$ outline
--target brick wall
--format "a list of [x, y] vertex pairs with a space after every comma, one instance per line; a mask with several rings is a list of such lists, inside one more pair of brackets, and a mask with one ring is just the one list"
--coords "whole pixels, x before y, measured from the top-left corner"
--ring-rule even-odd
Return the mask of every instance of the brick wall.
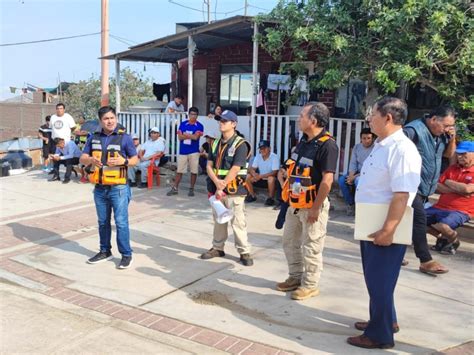
[[39, 126], [44, 123], [44, 117], [55, 113], [55, 104], [36, 104], [14, 103], [8, 103], [0, 102], [0, 141], [8, 140], [16, 137], [37, 136]]
[[[245, 43], [219, 48], [214, 50], [204, 55], [196, 55], [193, 60], [194, 64], [194, 69], [207, 69], [207, 90], [208, 102], [218, 102], [219, 100], [221, 65], [231, 64], [252, 65], [253, 45], [250, 43]], [[279, 62], [277, 62], [265, 51], [259, 47], [258, 62], [258, 71], [260, 75], [265, 74], [276, 73], [279, 67]], [[185, 93], [187, 90], [187, 59], [179, 60], [179, 78], [180, 92]], [[268, 91], [266, 96], [268, 113], [276, 115], [278, 96], [276, 91]], [[320, 98], [330, 109], [332, 113], [334, 108], [335, 93], [331, 91], [326, 91]], [[292, 61], [292, 55], [290, 51], [283, 54], [282, 62], [288, 62]], [[315, 51], [309, 55], [313, 60], [317, 58], [317, 52]]]

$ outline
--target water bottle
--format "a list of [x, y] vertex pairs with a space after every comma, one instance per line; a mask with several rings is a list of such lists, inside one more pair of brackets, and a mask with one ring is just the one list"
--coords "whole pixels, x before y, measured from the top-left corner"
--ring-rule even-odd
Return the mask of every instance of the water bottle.
[[299, 196], [303, 190], [302, 187], [301, 183], [301, 179], [299, 178], [295, 178], [295, 180], [292, 185], [291, 188], [292, 194], [295, 196]]

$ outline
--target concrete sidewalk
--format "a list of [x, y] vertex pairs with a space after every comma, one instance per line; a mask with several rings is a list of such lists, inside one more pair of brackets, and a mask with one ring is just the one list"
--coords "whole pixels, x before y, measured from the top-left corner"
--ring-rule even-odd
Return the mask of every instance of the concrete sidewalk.
[[[434, 277], [418, 272], [418, 262], [410, 248], [407, 252], [408, 266], [402, 269], [396, 292], [396, 302], [401, 331], [396, 336], [396, 348], [388, 351], [366, 351], [346, 345], [345, 338], [360, 333], [353, 328], [353, 322], [368, 318], [368, 298], [362, 273], [358, 243], [353, 240], [353, 219], [345, 216], [343, 207], [333, 198], [336, 209], [330, 213], [320, 296], [302, 302], [292, 301], [287, 294], [274, 290], [275, 283], [287, 278], [287, 267], [281, 245], [281, 231], [274, 229], [277, 212], [259, 202], [247, 205], [248, 229], [256, 264], [249, 268], [241, 266], [231, 236], [226, 248], [226, 257], [207, 261], [200, 260], [198, 256], [212, 245], [212, 220], [201, 175], [194, 199], [186, 197], [188, 177], [182, 180], [182, 191], [178, 196], [166, 197], [167, 186], [150, 190], [133, 189], [134, 196], [129, 210], [134, 263], [130, 270], [116, 270], [120, 255], [115, 251], [115, 260], [97, 265], [89, 265], [84, 262], [98, 250], [97, 225], [91, 185], [50, 183], [43, 172], [33, 171], [25, 175], [1, 179], [0, 277], [22, 287], [2, 284], [2, 317], [10, 321], [2, 323], [2, 338], [14, 339], [30, 332], [18, 320], [34, 319], [32, 333], [38, 333], [37, 329], [50, 329], [51, 342], [69, 325], [76, 332], [86, 332], [87, 336], [75, 338], [70, 348], [64, 343], [68, 352], [105, 352], [99, 347], [89, 347], [102, 334], [110, 334], [110, 353], [134, 352], [145, 353], [191, 352], [200, 354], [215, 351], [250, 354], [319, 353], [433, 353], [468, 343], [456, 351], [472, 352], [473, 324], [473, 245], [464, 241], [455, 256], [432, 255], [450, 268], [449, 274]], [[12, 340], [1, 344], [2, 353], [22, 352], [51, 353], [48, 342], [24, 343]], [[80, 315], [63, 316], [73, 305]], [[121, 343], [129, 344], [124, 352]], [[43, 342], [48, 335], [40, 333]], [[58, 326], [57, 318], [65, 320]], [[13, 303], [24, 306], [10, 307]], [[119, 319], [120, 327], [114, 326]]]

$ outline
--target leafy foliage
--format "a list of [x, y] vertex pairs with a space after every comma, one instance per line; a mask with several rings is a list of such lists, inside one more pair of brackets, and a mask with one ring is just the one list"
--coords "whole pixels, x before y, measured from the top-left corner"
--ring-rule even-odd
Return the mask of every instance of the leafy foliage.
[[[101, 87], [100, 78], [92, 76], [87, 80], [80, 81], [76, 84], [72, 84], [65, 93], [64, 102], [67, 106], [67, 110], [74, 118], [83, 117], [86, 119], [96, 119], [98, 110], [100, 108], [101, 94]], [[142, 75], [133, 71], [128, 68], [124, 68], [120, 74], [121, 108], [125, 109], [146, 99], [153, 98], [152, 89], [152, 85], [150, 79], [144, 79]], [[110, 89], [110, 105], [115, 107], [116, 101], [115, 82], [115, 78], [111, 78], [109, 83]]]
[[281, 0], [269, 15], [263, 15], [258, 19], [276, 22], [275, 26], [268, 26], [260, 37], [262, 45], [274, 58], [279, 59], [286, 50], [292, 50], [294, 61], [308, 61], [317, 51], [316, 70], [321, 79], [315, 84], [321, 88], [334, 89], [344, 85], [351, 77], [369, 81], [369, 90], [376, 87], [380, 94], [394, 94], [401, 83], [420, 84], [434, 89], [444, 101], [449, 102], [469, 115], [473, 115], [474, 109], [474, 22], [473, 11], [469, 9], [469, 0], [309, 0], [302, 2]]

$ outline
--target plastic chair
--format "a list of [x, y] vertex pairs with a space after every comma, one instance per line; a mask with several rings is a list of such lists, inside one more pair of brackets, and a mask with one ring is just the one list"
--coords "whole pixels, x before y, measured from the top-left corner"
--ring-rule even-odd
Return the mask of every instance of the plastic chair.
[[152, 189], [153, 185], [153, 174], [156, 173], [156, 185], [160, 187], [160, 167], [155, 164], [155, 161], [160, 159], [165, 154], [163, 153], [159, 153], [154, 155], [150, 161], [150, 164], [147, 169], [147, 187], [148, 189]]

